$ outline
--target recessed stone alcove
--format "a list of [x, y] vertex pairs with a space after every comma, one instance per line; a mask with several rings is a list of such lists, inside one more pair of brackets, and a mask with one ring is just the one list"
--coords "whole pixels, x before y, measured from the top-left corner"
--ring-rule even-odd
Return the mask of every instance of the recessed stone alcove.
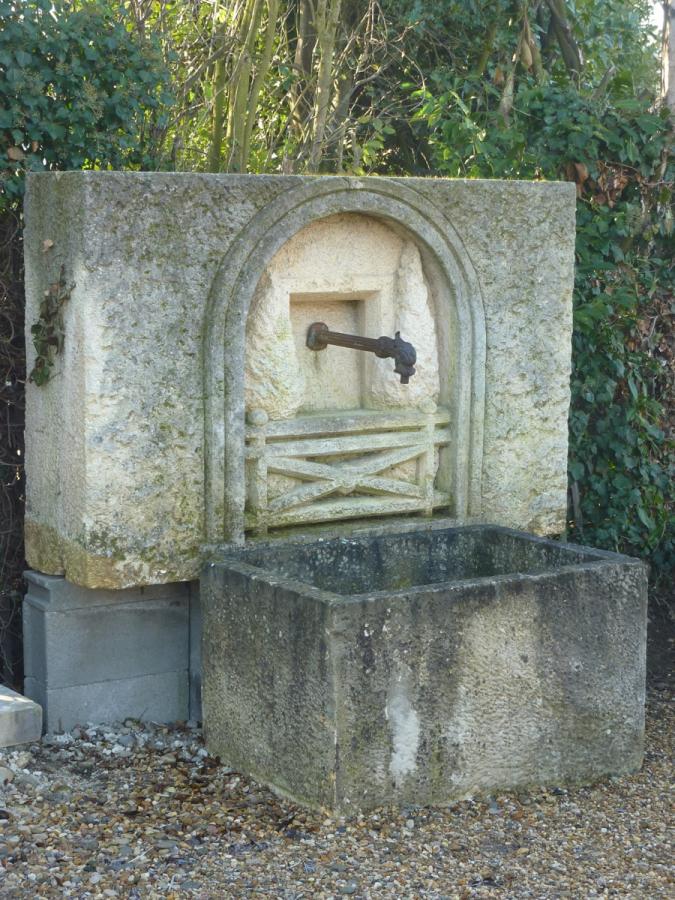
[[[353, 213], [333, 215], [308, 224], [281, 246], [262, 274], [249, 309], [246, 333], [246, 408], [262, 409], [273, 419], [288, 418], [299, 413], [337, 409], [413, 409], [426, 400], [439, 403], [440, 371], [444, 372], [444, 399], [446, 403], [451, 389], [448, 383], [453, 346], [437, 347], [435, 298], [424, 272], [420, 251], [412, 236], [400, 225], [397, 232], [380, 218]], [[367, 335], [393, 334], [397, 330], [415, 337], [418, 350], [417, 373], [407, 386], [391, 375], [392, 364], [369, 355], [334, 347], [324, 354], [307, 353], [306, 332], [312, 322], [326, 320], [334, 330]], [[453, 338], [449, 333], [447, 343], [452, 346]]]
[[[371, 302], [377, 299], [377, 291], [339, 292], [318, 291], [313, 293], [299, 292], [289, 294], [289, 308], [292, 339], [296, 353], [293, 362], [298, 368], [299, 381], [302, 385], [301, 403], [296, 412], [308, 413], [326, 410], [355, 409], [362, 408], [367, 384], [365, 374], [367, 359], [344, 348], [335, 348], [335, 354], [314, 354], [310, 356], [302, 352], [305, 345], [308, 328], [314, 321], [330, 321], [335, 330], [347, 333], [366, 334], [367, 309]], [[251, 354], [251, 346], [247, 343], [247, 359]]]
[[[259, 384], [275, 383], [275, 399], [262, 410], [273, 418], [284, 418], [303, 403], [297, 381], [279, 376], [287, 371], [284, 352], [271, 364], [264, 354], [276, 332], [276, 319], [270, 310], [285, 308], [291, 293], [307, 295], [312, 280], [334, 297], [337, 277], [351, 294], [355, 287], [374, 289], [380, 313], [370, 317], [376, 323], [399, 317], [403, 327], [421, 328], [421, 378], [406, 392], [377, 360], [363, 362], [366, 387], [365, 408], [406, 409], [440, 399], [448, 403], [439, 411], [454, 439], [442, 447], [437, 485], [452, 501], [441, 501], [461, 520], [480, 517], [484, 419], [486, 327], [482, 293], [473, 266], [452, 223], [432, 204], [425, 204], [401, 182], [323, 179], [304, 183], [291, 207], [286, 201], [271, 205], [251, 223], [224, 258], [212, 288], [207, 315], [206, 360], [206, 528], [211, 544], [240, 540], [251, 523], [247, 518], [246, 442], [257, 439], [245, 426], [245, 390], [241, 380], [247, 358], [255, 358]], [[388, 509], [370, 502], [377, 509], [341, 510], [327, 519], [410, 511], [411, 504], [391, 503]], [[346, 260], [341, 270], [327, 248], [342, 244]], [[276, 519], [274, 524], [295, 524], [327, 518], [323, 516]], [[262, 335], [255, 334], [256, 303], [263, 304]], [[385, 431], [396, 427], [390, 416], [380, 424]], [[250, 397], [252, 412], [260, 398]], [[297, 349], [288, 335], [288, 351]], [[352, 423], [347, 423], [345, 434], [353, 433]]]
[[[434, 509], [453, 506], [452, 463], [458, 454], [453, 439], [451, 408], [458, 404], [451, 378], [457, 372], [451, 362], [459, 354], [452, 314], [440, 347], [435, 327], [448, 311], [436, 308], [439, 295], [452, 293], [437, 284], [435, 291], [425, 274], [419, 247], [410, 233], [400, 226], [396, 230], [380, 218], [348, 212], [312, 221], [285, 242], [268, 264], [257, 285], [248, 314], [246, 332], [245, 399], [247, 418], [247, 528], [262, 531], [270, 527], [410, 512], [432, 513]], [[414, 335], [418, 353], [416, 375], [404, 386], [392, 372], [392, 362], [337, 346], [320, 353], [307, 352], [306, 337], [310, 324], [327, 321], [333, 330], [369, 336], [402, 332], [405, 337]]]

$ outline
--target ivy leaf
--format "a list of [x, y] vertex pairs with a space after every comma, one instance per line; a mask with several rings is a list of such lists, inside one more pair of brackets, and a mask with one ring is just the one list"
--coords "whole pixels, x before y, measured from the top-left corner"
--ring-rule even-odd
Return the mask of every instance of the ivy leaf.
[[25, 67], [29, 66], [33, 61], [33, 56], [29, 53], [19, 49], [14, 52], [15, 59], [20, 66]]
[[574, 481], [579, 482], [583, 479], [585, 472], [585, 468], [583, 464], [579, 461], [571, 461], [569, 465], [569, 473], [571, 477]]
[[636, 400], [638, 396], [638, 389], [633, 376], [629, 374], [627, 381], [630, 392], [634, 400]]
[[637, 509], [637, 514], [639, 518], [645, 526], [651, 531], [657, 526], [654, 520], [645, 509], [641, 505]]

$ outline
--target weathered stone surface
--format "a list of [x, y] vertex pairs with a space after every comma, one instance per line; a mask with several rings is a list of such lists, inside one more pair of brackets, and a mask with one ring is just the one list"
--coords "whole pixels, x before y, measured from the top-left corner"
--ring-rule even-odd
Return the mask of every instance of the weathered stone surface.
[[419, 410], [394, 410], [385, 413], [362, 409], [341, 413], [332, 410], [326, 413], [301, 416], [270, 423], [262, 410], [247, 414], [246, 443], [247, 522], [251, 531], [262, 532], [269, 528], [348, 519], [356, 521], [386, 514], [410, 515], [416, 511], [431, 515], [435, 509], [447, 508], [454, 498], [451, 493], [437, 490], [440, 479], [440, 450], [444, 450], [446, 478], [454, 437], [451, 412], [428, 401], [430, 406]]
[[40, 706], [32, 700], [15, 692], [0, 683], [0, 747], [7, 747], [32, 742], [39, 740], [42, 732], [42, 711]]
[[484, 451], [481, 488], [483, 520], [542, 534], [562, 533], [565, 528], [565, 504], [563, 496], [567, 489], [567, 428], [571, 351], [574, 223], [575, 207], [568, 185], [550, 185], [551, 190], [533, 191], [531, 184], [520, 182], [482, 182], [482, 192], [474, 192], [472, 181], [454, 181], [452, 191], [437, 191], [435, 181], [419, 180], [415, 189], [441, 208], [453, 223], [460, 222], [463, 241], [480, 280], [486, 328]]
[[202, 582], [204, 627], [203, 702], [208, 747], [229, 764], [307, 804], [342, 810], [366, 809], [390, 802], [425, 805], [524, 785], [580, 782], [640, 768], [643, 748], [646, 620], [646, 568], [640, 561], [490, 527], [449, 528], [433, 524], [413, 532], [377, 532], [353, 538], [254, 545], [206, 569]]
[[[26, 542], [30, 565], [88, 587], [115, 588], [195, 578], [203, 561], [202, 544], [242, 539], [244, 517], [243, 430], [246, 312], [266, 267], [286, 241], [316, 219], [337, 215], [376, 217], [417, 247], [434, 302], [441, 383], [448, 385], [456, 438], [440, 489], [453, 491], [456, 517], [493, 521], [543, 533], [562, 531], [565, 519], [574, 216], [574, 186], [562, 184], [401, 179], [359, 179], [88, 172], [30, 175], [26, 199], [26, 284], [28, 333], [37, 318], [41, 296], [64, 264], [66, 281], [75, 286], [64, 308], [65, 343], [47, 386], [28, 385]], [[35, 356], [28, 346], [29, 370]]]

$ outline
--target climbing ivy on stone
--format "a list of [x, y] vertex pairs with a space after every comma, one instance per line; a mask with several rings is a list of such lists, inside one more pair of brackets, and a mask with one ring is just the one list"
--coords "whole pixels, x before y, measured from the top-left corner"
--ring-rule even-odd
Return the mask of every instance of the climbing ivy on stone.
[[58, 280], [50, 284], [44, 293], [39, 310], [39, 319], [31, 326], [31, 333], [36, 355], [35, 362], [28, 379], [39, 386], [46, 384], [50, 377], [54, 362], [54, 356], [62, 350], [64, 337], [62, 315], [62, 308], [70, 297], [74, 285], [69, 285], [66, 280], [64, 266], [61, 266]]

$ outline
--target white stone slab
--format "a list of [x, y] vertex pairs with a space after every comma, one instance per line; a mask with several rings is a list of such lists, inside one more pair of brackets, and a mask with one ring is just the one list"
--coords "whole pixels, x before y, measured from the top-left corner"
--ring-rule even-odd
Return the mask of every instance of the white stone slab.
[[0, 747], [6, 747], [40, 740], [42, 730], [42, 709], [37, 703], [17, 693], [4, 685], [0, 685]]

